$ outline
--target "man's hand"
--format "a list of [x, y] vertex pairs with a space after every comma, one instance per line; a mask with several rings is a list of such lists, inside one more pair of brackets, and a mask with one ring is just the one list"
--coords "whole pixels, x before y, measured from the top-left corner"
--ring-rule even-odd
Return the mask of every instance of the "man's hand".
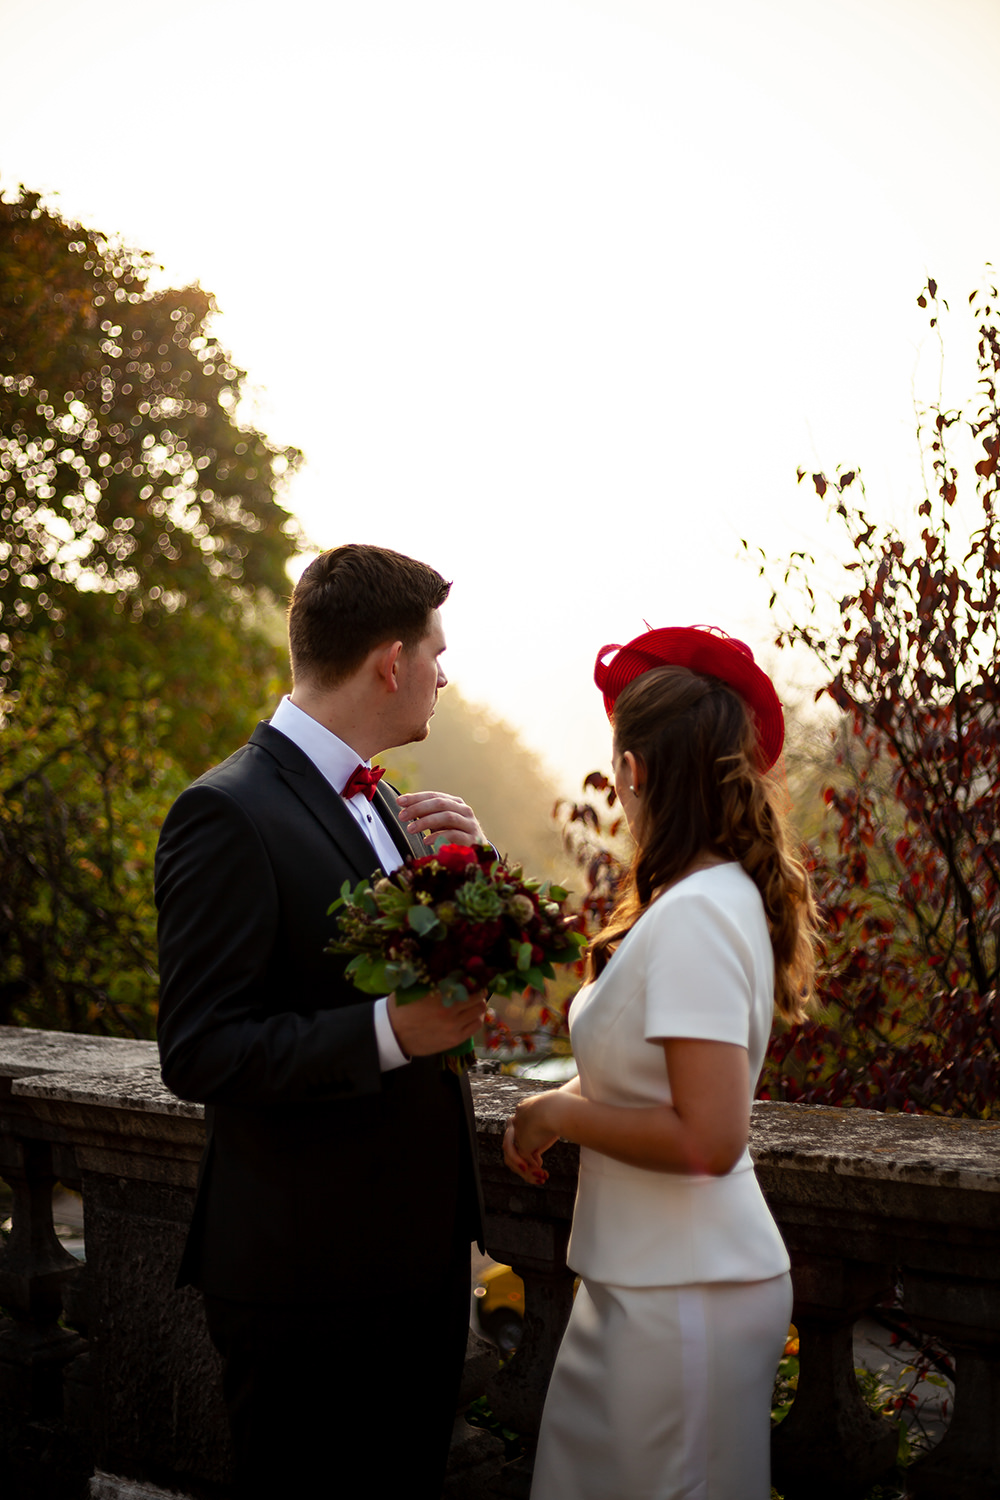
[[452, 843], [467, 845], [488, 842], [472, 810], [461, 798], [433, 791], [402, 794], [398, 799], [400, 814], [408, 832], [421, 835], [429, 844]]
[[484, 1024], [486, 1009], [486, 991], [477, 991], [464, 1003], [456, 1003], [446, 1007], [439, 992], [435, 991], [419, 1000], [398, 1006], [394, 993], [388, 997], [388, 1016], [398, 1043], [407, 1056], [425, 1056], [447, 1051], [473, 1036]]

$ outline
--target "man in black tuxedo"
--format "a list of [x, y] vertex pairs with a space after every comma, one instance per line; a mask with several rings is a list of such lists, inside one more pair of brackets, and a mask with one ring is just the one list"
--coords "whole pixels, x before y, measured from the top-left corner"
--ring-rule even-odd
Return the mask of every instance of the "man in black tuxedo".
[[194, 1215], [178, 1282], [201, 1288], [212, 1338], [222, 1355], [240, 1496], [334, 1494], [356, 1462], [370, 1478], [370, 1491], [438, 1500], [468, 1329], [470, 1240], [482, 1236], [468, 1083], [442, 1066], [440, 1054], [480, 1029], [485, 997], [445, 1009], [436, 993], [408, 1006], [365, 998], [343, 978], [345, 959], [324, 952], [335, 926], [326, 911], [344, 883], [392, 869], [431, 838], [466, 843], [483, 840], [473, 812], [461, 799], [433, 792], [397, 797], [368, 770], [372, 754], [425, 737], [444, 675], [439, 660], [445, 645], [439, 610], [451, 587], [432, 568], [386, 549], [351, 545], [326, 553], [304, 570], [288, 613], [294, 690], [242, 748], [183, 792], [164, 823], [155, 863], [161, 971], [159, 1034], [163, 1079], [181, 1097], [206, 1103], [207, 1137]]

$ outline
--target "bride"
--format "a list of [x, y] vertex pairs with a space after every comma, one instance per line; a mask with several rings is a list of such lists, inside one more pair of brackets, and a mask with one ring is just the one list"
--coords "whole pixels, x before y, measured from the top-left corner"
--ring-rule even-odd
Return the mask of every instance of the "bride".
[[560, 1137], [580, 1144], [580, 1178], [568, 1259], [582, 1280], [545, 1400], [531, 1500], [769, 1500], [769, 1400], [792, 1309], [787, 1253], [757, 1185], [747, 1146], [751, 1100], [762, 1066], [775, 1004], [784, 1018], [800, 1018], [812, 985], [814, 912], [807, 874], [787, 851], [767, 776], [783, 744], [783, 715], [775, 690], [742, 643], [703, 628], [653, 629], [624, 646], [603, 648], [594, 672], [612, 722], [615, 786], [637, 848], [632, 868], [609, 924], [590, 945], [588, 983], [573, 1002], [570, 1029], [580, 1075], [565, 1087], [523, 1100], [508, 1126], [503, 1147], [508, 1166], [529, 1182], [544, 1182], [543, 1153]]

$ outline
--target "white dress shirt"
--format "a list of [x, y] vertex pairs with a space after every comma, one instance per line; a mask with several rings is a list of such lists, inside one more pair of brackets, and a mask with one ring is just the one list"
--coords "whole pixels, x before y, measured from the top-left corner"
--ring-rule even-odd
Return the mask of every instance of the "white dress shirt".
[[[323, 725], [284, 696], [270, 720], [270, 725], [288, 738], [309, 758], [339, 796], [359, 762], [358, 754]], [[343, 800], [374, 849], [379, 864], [384, 874], [390, 874], [402, 864], [403, 858], [383, 822], [363, 792]], [[375, 1000], [374, 1020], [380, 1067], [383, 1072], [406, 1064], [409, 1060], [398, 1044], [389, 1018], [387, 996]]]

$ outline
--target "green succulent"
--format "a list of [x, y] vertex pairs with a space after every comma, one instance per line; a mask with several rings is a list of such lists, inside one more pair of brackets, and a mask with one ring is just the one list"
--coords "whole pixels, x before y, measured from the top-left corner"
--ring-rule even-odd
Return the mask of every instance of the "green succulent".
[[462, 915], [474, 921], [485, 921], [500, 916], [503, 910], [503, 903], [498, 891], [481, 880], [471, 880], [459, 887], [456, 893], [456, 904]]

